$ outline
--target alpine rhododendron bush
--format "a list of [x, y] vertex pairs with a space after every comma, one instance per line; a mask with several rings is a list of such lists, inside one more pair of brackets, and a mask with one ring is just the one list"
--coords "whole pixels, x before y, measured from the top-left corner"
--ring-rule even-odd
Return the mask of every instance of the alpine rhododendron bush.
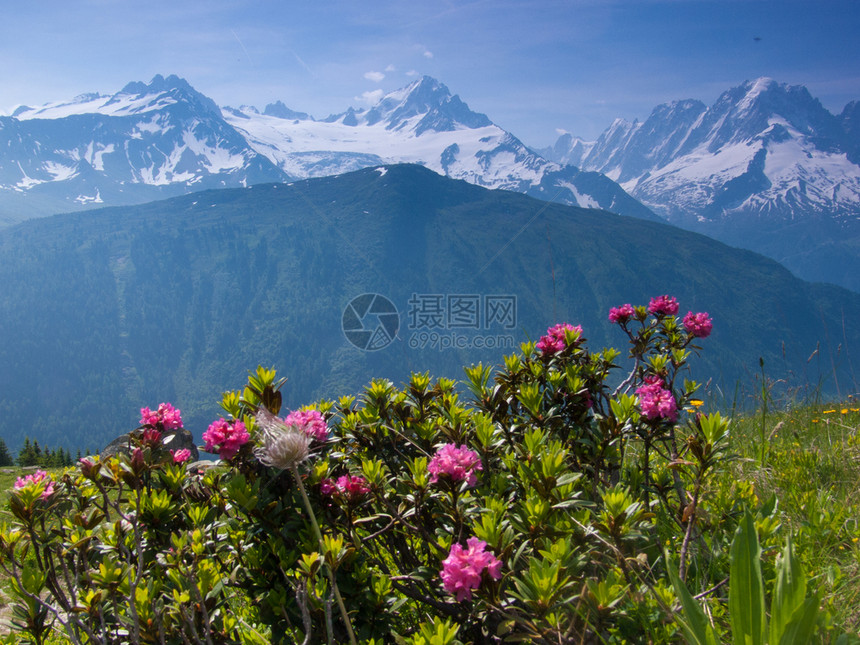
[[[582, 327], [560, 323], [495, 369], [478, 364], [467, 368], [464, 383], [417, 373], [402, 387], [376, 379], [361, 393], [291, 411], [282, 410], [281, 391], [286, 379], [259, 367], [243, 389], [223, 395], [224, 414], [203, 433], [204, 448], [218, 461], [188, 464], [188, 450], [172, 451], [166, 433], [182, 426], [180, 411], [167, 404], [143, 411], [127, 453], [109, 459], [87, 458], [55, 479], [41, 471], [17, 483], [9, 504], [15, 521], [1, 530], [2, 563], [16, 593], [15, 625], [33, 643], [562, 643], [707, 641], [743, 629], [727, 619], [729, 567], [744, 557], [738, 538], [759, 546], [753, 519], [773, 533], [768, 513], [748, 497], [710, 495], [727, 457], [728, 423], [718, 415], [697, 413], [696, 384], [684, 378], [688, 360], [713, 328], [707, 313], [691, 312], [680, 318], [677, 300], [663, 295], [644, 306], [620, 305], [608, 313], [629, 343], [629, 357], [611, 349], [590, 352]], [[811, 606], [805, 587], [780, 606], [784, 625], [798, 626], [795, 608]], [[825, 624], [813, 614], [801, 634], [823, 638]], [[789, 550], [781, 561], [795, 563]]]

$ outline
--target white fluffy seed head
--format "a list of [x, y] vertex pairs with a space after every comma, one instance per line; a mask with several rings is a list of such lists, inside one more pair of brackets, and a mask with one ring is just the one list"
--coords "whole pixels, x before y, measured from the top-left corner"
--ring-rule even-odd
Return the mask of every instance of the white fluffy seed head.
[[266, 410], [261, 408], [256, 415], [257, 426], [262, 430], [261, 444], [255, 448], [254, 453], [258, 460], [265, 465], [277, 468], [281, 470], [289, 470], [306, 460], [309, 454], [310, 437], [300, 428], [289, 426]]

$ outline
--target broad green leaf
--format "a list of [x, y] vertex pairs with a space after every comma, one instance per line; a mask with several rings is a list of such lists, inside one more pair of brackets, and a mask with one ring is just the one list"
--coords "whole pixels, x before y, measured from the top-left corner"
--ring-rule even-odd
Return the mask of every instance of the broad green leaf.
[[676, 566], [667, 555], [666, 559], [669, 576], [682, 606], [684, 618], [677, 618], [688, 643], [695, 645], [718, 645], [718, 640], [713, 628], [699, 605], [689, 592], [685, 583], [679, 578]]
[[806, 596], [806, 577], [801, 563], [794, 553], [792, 540], [789, 536], [777, 569], [776, 581], [772, 600], [771, 613], [770, 636], [769, 642], [773, 645], [780, 643], [783, 635], [796, 610], [803, 604]]
[[761, 551], [753, 517], [747, 509], [736, 531], [730, 550], [730, 569], [729, 612], [732, 629], [732, 642], [736, 645], [761, 645], [766, 642], [766, 621], [764, 591], [760, 563]]
[[820, 600], [817, 594], [806, 599], [801, 606], [797, 608], [792, 618], [786, 626], [779, 641], [771, 641], [772, 645], [805, 645], [812, 642], [812, 636], [816, 628], [819, 609]]

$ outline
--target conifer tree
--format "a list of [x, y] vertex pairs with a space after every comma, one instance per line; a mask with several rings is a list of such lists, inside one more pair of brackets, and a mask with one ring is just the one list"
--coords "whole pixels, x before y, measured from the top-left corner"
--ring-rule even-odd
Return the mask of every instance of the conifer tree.
[[10, 466], [14, 465], [14, 460], [8, 450], [7, 446], [1, 437], [0, 439], [0, 466]]
[[19, 452], [17, 459], [18, 465], [24, 467], [38, 465], [34, 448], [29, 439], [29, 437], [25, 437], [24, 445]]

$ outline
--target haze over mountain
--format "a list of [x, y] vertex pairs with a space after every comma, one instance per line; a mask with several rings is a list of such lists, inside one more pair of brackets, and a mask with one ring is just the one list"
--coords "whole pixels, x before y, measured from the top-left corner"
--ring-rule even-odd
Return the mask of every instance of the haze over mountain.
[[[535, 340], [553, 323], [565, 321], [583, 325], [589, 348], [625, 347], [625, 335], [605, 318], [609, 308], [625, 302], [642, 303], [663, 292], [678, 296], [683, 311], [709, 311], [715, 326], [691, 377], [710, 384], [707, 395], [726, 405], [746, 403], [744, 384], [751, 384], [762, 356], [769, 378], [784, 379], [783, 387], [806, 386], [842, 396], [857, 387], [852, 355], [860, 344], [860, 296], [836, 287], [805, 283], [771, 260], [665, 224], [540, 201], [517, 193], [486, 189], [440, 176], [415, 164], [369, 168], [335, 177], [207, 191], [138, 206], [116, 207], [36, 219], [0, 229], [0, 321], [0, 429], [7, 444], [17, 450], [26, 434], [50, 445], [97, 449], [113, 437], [136, 426], [140, 407], [175, 402], [198, 442], [207, 425], [222, 413], [216, 403], [224, 390], [239, 387], [258, 364], [273, 366], [290, 379], [283, 393], [290, 409], [323, 398], [357, 393], [373, 376], [402, 382], [412, 370], [461, 379], [461, 366], [479, 361], [495, 364], [529, 338]], [[370, 352], [356, 347], [356, 321], [388, 342], [366, 339]], [[488, 301], [510, 303], [515, 299], [514, 318], [489, 315]], [[399, 312], [395, 335], [390, 312], [362, 294], [383, 295]]]
[[29, 217], [99, 205], [132, 204], [213, 187], [232, 187], [337, 174], [384, 163], [418, 162], [440, 173], [491, 188], [504, 188], [576, 205], [601, 208], [645, 218], [657, 217], [604, 176], [551, 162], [533, 153], [516, 137], [493, 124], [487, 116], [473, 112], [440, 82], [426, 76], [384, 97], [371, 109], [353, 110], [319, 120], [277, 102], [260, 111], [249, 107], [220, 109], [181, 78], [156, 76], [149, 85], [135, 81], [112, 96], [84, 94], [71, 101], [54, 103], [36, 108], [23, 106], [8, 117], [0, 117], [0, 221], [13, 222]]
[[772, 257], [805, 279], [829, 282], [860, 291], [860, 103], [851, 102], [838, 117], [829, 112], [803, 87], [783, 85], [765, 77], [726, 91], [711, 107], [691, 99], [658, 106], [644, 122], [617, 120], [596, 142], [585, 142], [568, 134], [537, 155], [485, 115], [474, 112], [442, 83], [426, 76], [380, 98], [373, 107], [349, 110], [320, 119], [277, 102], [264, 107], [220, 108], [180, 78], [156, 76], [149, 84], [134, 82], [111, 96], [88, 95], [35, 108], [22, 105], [10, 117], [0, 117], [0, 222], [102, 205], [132, 204], [205, 189], [333, 175], [388, 163], [418, 163], [441, 174], [486, 187], [512, 190], [550, 201], [603, 209], [647, 219], [663, 218], [672, 223]]
[[726, 90], [710, 108], [697, 100], [681, 100], [658, 106], [644, 122], [617, 120], [594, 142], [586, 142], [571, 135], [563, 135], [553, 147], [540, 151], [547, 158], [605, 174], [669, 222], [773, 257], [806, 279], [832, 281], [860, 292], [860, 104], [852, 101], [839, 116], [831, 113], [802, 86], [787, 86], [766, 77]]

